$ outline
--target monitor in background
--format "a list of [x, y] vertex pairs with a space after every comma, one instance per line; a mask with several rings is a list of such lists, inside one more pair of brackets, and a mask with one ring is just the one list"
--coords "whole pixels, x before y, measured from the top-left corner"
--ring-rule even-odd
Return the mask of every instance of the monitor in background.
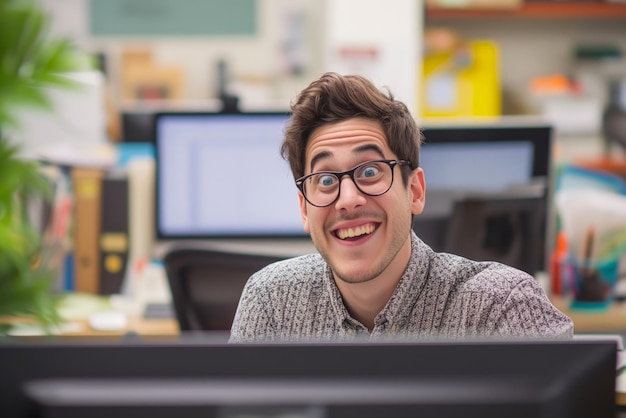
[[211, 342], [197, 337], [186, 342], [141, 342], [110, 345], [99, 343], [60, 343], [0, 344], [0, 408], [3, 418], [74, 416], [132, 418], [142, 416], [208, 417], [279, 416], [320, 418], [333, 417], [482, 417], [535, 418], [615, 417], [616, 362], [617, 348], [615, 341], [453, 342], [362, 342], [335, 344], [295, 343], [230, 345], [223, 342]]
[[423, 216], [428, 217], [446, 216], [450, 214], [455, 199], [473, 194], [498, 193], [517, 186], [525, 186], [538, 179], [546, 179], [549, 174], [551, 149], [551, 128], [547, 126], [533, 126], [466, 125], [462, 126], [423, 127], [424, 142], [420, 152], [420, 166], [424, 169], [426, 180], [426, 204]]
[[239, 237], [306, 237], [300, 216], [297, 190], [288, 164], [280, 154], [284, 128], [289, 117], [289, 113], [243, 113], [231, 114], [209, 113], [171, 113], [155, 114], [156, 168], [156, 232], [159, 239]]
[[[453, 230], [460, 235], [451, 236], [449, 228], [452, 217], [455, 213], [461, 215], [465, 213], [457, 205], [467, 198], [480, 198], [486, 201], [505, 199], [508, 195], [518, 199], [527, 197], [536, 200], [536, 205], [523, 205], [532, 208], [533, 213], [527, 215], [532, 218], [543, 217], [545, 221], [547, 187], [550, 168], [551, 142], [551, 127], [547, 125], [475, 125], [428, 126], [423, 128], [424, 140], [420, 155], [420, 166], [424, 169], [426, 185], [426, 202], [424, 212], [414, 218], [414, 229], [420, 237], [436, 251], [446, 251], [460, 248], [449, 241], [463, 238], [463, 230], [458, 228]], [[539, 255], [528, 264], [528, 259], [523, 262], [525, 267], [532, 269], [539, 265], [543, 266], [543, 251], [539, 251]], [[541, 231], [533, 231], [533, 237], [540, 236], [545, 240], [545, 222], [541, 223]], [[499, 222], [491, 222], [490, 236], [501, 234], [492, 228]], [[493, 253], [485, 252], [485, 259], [493, 259]], [[495, 261], [508, 261], [512, 257], [506, 256]], [[480, 258], [480, 254], [474, 251], [471, 256]], [[523, 261], [518, 261], [514, 266], [521, 267]], [[514, 211], [514, 203], [509, 206]], [[537, 245], [536, 241], [528, 245]]]

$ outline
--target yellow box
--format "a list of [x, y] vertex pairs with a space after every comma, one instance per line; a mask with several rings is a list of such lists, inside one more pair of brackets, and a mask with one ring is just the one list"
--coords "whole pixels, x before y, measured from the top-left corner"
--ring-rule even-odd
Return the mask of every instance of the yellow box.
[[501, 90], [499, 76], [498, 49], [494, 42], [485, 40], [468, 41], [464, 46], [448, 52], [441, 52], [430, 54], [424, 58], [420, 94], [421, 112], [423, 117], [431, 118], [442, 117], [491, 117], [501, 115]]

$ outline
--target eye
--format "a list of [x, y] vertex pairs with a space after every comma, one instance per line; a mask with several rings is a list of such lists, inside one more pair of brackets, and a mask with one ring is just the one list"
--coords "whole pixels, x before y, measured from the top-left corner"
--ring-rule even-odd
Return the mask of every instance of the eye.
[[337, 177], [333, 175], [325, 174], [318, 175], [315, 184], [321, 188], [326, 188], [334, 186], [337, 182]]
[[377, 176], [380, 172], [381, 171], [378, 165], [368, 165], [364, 167], [363, 167], [361, 171], [360, 172], [359, 177], [367, 179], [368, 178], [372, 178]]

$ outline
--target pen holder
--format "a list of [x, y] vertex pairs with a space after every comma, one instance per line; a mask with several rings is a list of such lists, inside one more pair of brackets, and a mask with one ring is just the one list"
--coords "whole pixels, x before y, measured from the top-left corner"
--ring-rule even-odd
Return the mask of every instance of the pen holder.
[[571, 309], [591, 310], [606, 309], [612, 303], [618, 274], [619, 260], [601, 260], [593, 261], [574, 258], [570, 260], [571, 266], [573, 300], [571, 304]]

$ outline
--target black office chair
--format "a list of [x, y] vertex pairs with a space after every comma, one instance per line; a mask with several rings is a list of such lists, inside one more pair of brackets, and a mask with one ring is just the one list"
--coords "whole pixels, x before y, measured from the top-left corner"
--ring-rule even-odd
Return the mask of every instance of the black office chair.
[[163, 259], [164, 266], [171, 292], [174, 309], [181, 331], [230, 331], [237, 305], [244, 286], [251, 275], [270, 263], [286, 258], [281, 256], [259, 255], [203, 249], [178, 248], [170, 251]]

